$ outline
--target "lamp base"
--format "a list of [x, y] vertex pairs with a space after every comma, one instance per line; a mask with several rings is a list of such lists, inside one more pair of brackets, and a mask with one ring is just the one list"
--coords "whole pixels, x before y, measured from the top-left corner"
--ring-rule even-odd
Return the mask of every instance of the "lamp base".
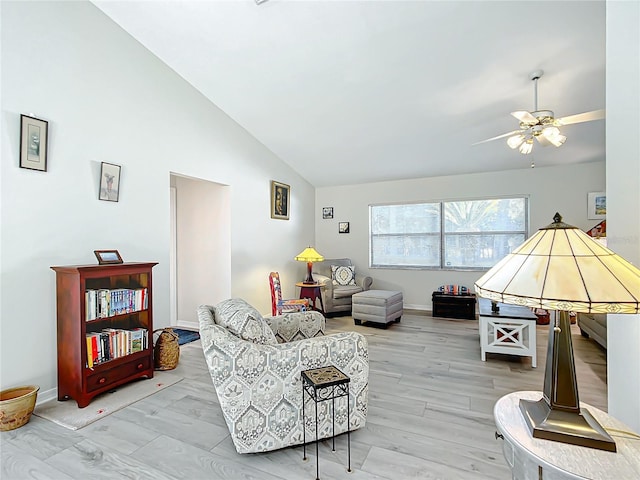
[[551, 408], [543, 397], [540, 401], [520, 400], [520, 409], [533, 437], [581, 446], [613, 452], [617, 451], [615, 442], [611, 437], [590, 413], [587, 409], [580, 409], [579, 413], [560, 410]]
[[304, 284], [311, 285], [315, 283], [315, 282], [312, 275], [312, 262], [308, 262], [307, 265], [307, 275], [304, 281], [303, 282]]

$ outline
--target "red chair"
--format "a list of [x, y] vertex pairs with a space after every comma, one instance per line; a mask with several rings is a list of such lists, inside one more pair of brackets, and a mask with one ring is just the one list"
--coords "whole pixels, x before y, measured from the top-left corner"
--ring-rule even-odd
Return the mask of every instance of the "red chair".
[[278, 272], [270, 272], [269, 277], [270, 288], [272, 303], [272, 316], [281, 315], [284, 313], [305, 311], [311, 309], [309, 299], [289, 299], [283, 300], [282, 297], [281, 284]]

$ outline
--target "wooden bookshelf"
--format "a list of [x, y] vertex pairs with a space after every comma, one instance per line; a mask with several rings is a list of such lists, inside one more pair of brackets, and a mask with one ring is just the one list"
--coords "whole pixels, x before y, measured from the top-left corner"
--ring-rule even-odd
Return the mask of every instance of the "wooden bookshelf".
[[[58, 401], [74, 399], [80, 408], [86, 407], [95, 396], [138, 378], [144, 377], [152, 378], [154, 374], [153, 353], [152, 269], [158, 262], [99, 265], [56, 266], [51, 267], [56, 273]], [[146, 348], [140, 351], [121, 356], [89, 366], [86, 337], [88, 333], [100, 332], [109, 328], [131, 330], [138, 328], [146, 329]], [[142, 306], [137, 309], [131, 309], [126, 313], [120, 313], [92, 319], [87, 315], [86, 292], [92, 289], [146, 289], [146, 307]]]

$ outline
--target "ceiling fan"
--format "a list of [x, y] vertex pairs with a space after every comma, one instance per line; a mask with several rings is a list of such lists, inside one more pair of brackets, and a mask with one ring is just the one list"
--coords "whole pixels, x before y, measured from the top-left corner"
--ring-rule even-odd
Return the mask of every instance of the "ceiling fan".
[[559, 127], [567, 125], [603, 119], [605, 115], [604, 109], [577, 114], [559, 118], [554, 118], [554, 112], [549, 110], [538, 110], [538, 96], [537, 89], [538, 81], [544, 74], [543, 70], [538, 70], [530, 73], [530, 79], [534, 81], [534, 111], [515, 111], [510, 114], [519, 120], [519, 129], [478, 142], [472, 145], [480, 144], [507, 137], [507, 145], [513, 149], [519, 148], [520, 153], [527, 155], [532, 151], [534, 138], [543, 146], [553, 145], [558, 148], [566, 142], [566, 136], [561, 134]]

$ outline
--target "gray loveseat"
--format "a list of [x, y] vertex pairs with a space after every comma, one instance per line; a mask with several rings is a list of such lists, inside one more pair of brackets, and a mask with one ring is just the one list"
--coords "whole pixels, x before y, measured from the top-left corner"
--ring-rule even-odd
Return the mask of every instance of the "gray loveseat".
[[339, 259], [326, 259], [321, 262], [317, 262], [313, 264], [313, 277], [316, 282], [322, 285], [321, 291], [324, 307], [325, 314], [330, 314], [340, 312], [351, 313], [352, 305], [352, 295], [370, 289], [372, 285], [373, 281], [372, 277], [359, 274], [357, 269], [355, 269], [355, 281], [356, 285], [337, 285], [333, 283], [332, 278], [331, 265], [336, 265], [349, 266], [353, 265], [350, 259], [345, 258]]
[[577, 322], [581, 332], [582, 336], [592, 339], [604, 348], [607, 349], [607, 314], [595, 314], [578, 313], [577, 318]]

